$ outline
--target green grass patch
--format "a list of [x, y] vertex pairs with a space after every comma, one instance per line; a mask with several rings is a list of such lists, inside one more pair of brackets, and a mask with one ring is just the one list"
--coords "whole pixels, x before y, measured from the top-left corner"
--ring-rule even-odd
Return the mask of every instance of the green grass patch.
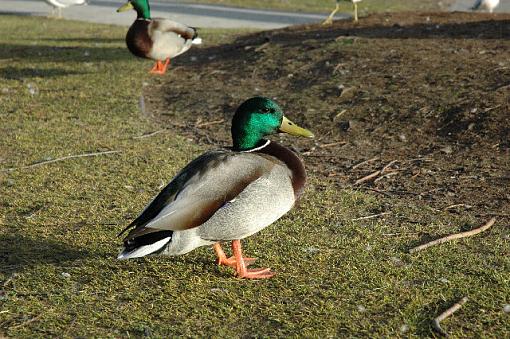
[[[424, 234], [436, 236], [478, 226], [475, 220], [408, 205], [394, 205], [385, 199], [355, 191], [336, 189], [322, 178], [312, 177], [302, 203], [284, 218], [244, 242], [246, 254], [259, 258], [258, 265], [272, 267], [279, 275], [268, 281], [244, 281], [234, 278], [232, 270], [215, 267], [212, 249], [202, 248], [177, 258], [153, 257], [127, 261], [115, 260], [119, 247], [118, 233], [179, 169], [205, 149], [170, 131], [141, 139], [137, 137], [161, 128], [139, 111], [141, 89], [154, 83], [147, 73], [151, 63], [133, 58], [124, 46], [125, 28], [65, 21], [4, 16], [0, 22], [0, 69], [0, 168], [12, 168], [69, 155], [114, 150], [121, 153], [95, 157], [74, 159], [27, 169], [0, 172], [0, 334], [12, 337], [78, 337], [261, 336], [339, 337], [348, 336], [430, 336], [430, 320], [466, 294], [471, 300], [443, 326], [455, 336], [483, 334], [501, 338], [510, 331], [509, 315], [502, 310], [510, 301], [508, 229], [499, 224], [483, 235], [455, 243], [442, 245], [412, 256], [405, 253], [411, 247], [428, 239]], [[238, 33], [226, 31], [203, 31], [204, 41], [226, 42]], [[388, 210], [392, 214], [386, 218], [352, 221], [352, 219]]]

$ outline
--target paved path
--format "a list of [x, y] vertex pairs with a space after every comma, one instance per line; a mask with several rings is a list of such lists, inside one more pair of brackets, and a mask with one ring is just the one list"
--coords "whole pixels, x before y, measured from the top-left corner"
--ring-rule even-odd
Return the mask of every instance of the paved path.
[[[457, 0], [455, 4], [450, 7], [450, 11], [470, 11], [470, 9], [474, 4], [477, 1], [473, 0]], [[499, 5], [494, 11], [496, 13], [509, 13], [510, 11], [510, 0], [500, 0], [500, 4]]]
[[[187, 4], [169, 0], [163, 1], [151, 1], [151, 13], [153, 17], [165, 17], [197, 27], [234, 28], [254, 28], [267, 29], [278, 28], [296, 24], [315, 23], [324, 20], [327, 14], [298, 13], [245, 9], [221, 6], [197, 4]], [[62, 10], [64, 18], [100, 23], [106, 23], [129, 26], [135, 18], [135, 12], [127, 13], [116, 13], [116, 9], [123, 4], [126, 0], [90, 0], [88, 6], [74, 6]], [[52, 8], [42, 0], [1, 0], [0, 12], [24, 15], [48, 15]], [[346, 13], [343, 17], [349, 17]], [[338, 14], [335, 18], [341, 18]]]
[[[270, 29], [283, 27], [296, 24], [314, 23], [323, 21], [327, 14], [299, 13], [245, 9], [215, 5], [195, 4], [184, 3], [173, 0], [153, 0], [151, 4], [152, 13], [154, 17], [165, 17], [197, 27], [234, 28], [249, 28]], [[75, 6], [63, 10], [63, 18], [85, 21], [129, 26], [132, 22], [135, 15], [134, 11], [127, 13], [116, 13], [116, 9], [126, 0], [90, 0], [90, 4], [86, 6]], [[50, 13], [51, 7], [42, 0], [1, 0], [0, 13], [6, 13], [22, 15], [36, 15], [45, 16]], [[458, 0], [449, 10], [456, 11], [467, 11], [473, 4], [475, 0]], [[510, 0], [502, 0], [495, 12], [510, 12]], [[338, 13], [334, 18], [349, 18], [348, 14]]]

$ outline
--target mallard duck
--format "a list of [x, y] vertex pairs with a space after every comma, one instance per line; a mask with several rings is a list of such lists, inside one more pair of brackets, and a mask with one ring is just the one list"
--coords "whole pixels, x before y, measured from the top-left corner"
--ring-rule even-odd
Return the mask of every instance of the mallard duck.
[[86, 5], [88, 1], [84, 0], [44, 0], [53, 7], [52, 14], [52, 15], [58, 17], [56, 18], [61, 18], [62, 16], [62, 8], [66, 8], [70, 6], [77, 5]]
[[189, 50], [192, 44], [200, 44], [201, 40], [198, 36], [196, 29], [168, 19], [160, 18], [151, 18], [150, 10], [150, 6], [147, 0], [130, 0], [116, 11], [121, 12], [133, 9], [137, 11], [137, 18], [128, 30], [126, 37], [126, 44], [131, 53], [138, 57], [151, 59], [157, 62], [150, 72], [156, 74], [164, 74], [170, 62], [170, 59], [179, 55]]
[[[340, 7], [340, 1], [343, 1], [341, 0], [336, 0], [336, 6], [335, 8], [328, 17], [322, 24], [324, 25], [328, 25], [332, 24], [332, 20], [335, 14], [339, 11]], [[345, 1], [350, 1], [353, 5], [353, 19], [356, 24], [358, 21], [358, 12], [357, 3], [361, 2], [363, 0], [342, 0]]]
[[[123, 241], [124, 248], [118, 256], [119, 259], [142, 257], [152, 253], [174, 256], [184, 254], [200, 246], [212, 245], [218, 258], [217, 264], [233, 267], [240, 278], [256, 279], [269, 278], [275, 274], [268, 268], [246, 269], [256, 259], [243, 257], [240, 240], [255, 234], [277, 220], [290, 210], [303, 192], [306, 176], [303, 163], [294, 152], [276, 142], [264, 139], [268, 135], [283, 132], [296, 136], [313, 137], [311, 132], [298, 126], [284, 116], [280, 107], [272, 100], [262, 97], [254, 97], [242, 103], [233, 116], [231, 130], [233, 146], [229, 148], [209, 151], [188, 163], [149, 204], [136, 219], [119, 234], [131, 229]], [[231, 241], [233, 256], [228, 259], [221, 246], [222, 241]]]
[[473, 10], [477, 10], [481, 8], [483, 8], [487, 10], [491, 13], [493, 13], [493, 10], [498, 6], [500, 1], [498, 0], [477, 0], [471, 9]]

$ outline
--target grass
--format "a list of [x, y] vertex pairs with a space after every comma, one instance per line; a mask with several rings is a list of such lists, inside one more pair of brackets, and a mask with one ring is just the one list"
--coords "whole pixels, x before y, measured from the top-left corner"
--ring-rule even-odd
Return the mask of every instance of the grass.
[[[335, 7], [335, 0], [190, 0], [186, 2], [214, 4], [247, 8], [266, 9], [305, 12], [318, 12], [327, 13], [332, 11]], [[358, 6], [359, 11], [363, 15], [370, 13], [390, 11], [405, 11], [428, 10], [437, 10], [441, 8], [437, 0], [363, 0]], [[340, 11], [352, 13], [352, 4], [348, 1], [342, 1], [340, 4]]]
[[[488, 232], [471, 239], [435, 247], [412, 256], [405, 252], [425, 239], [419, 235], [425, 231], [436, 236], [477, 226], [477, 220], [419, 208], [411, 204], [392, 206], [385, 199], [351, 190], [337, 191], [319, 177], [312, 177], [303, 202], [284, 218], [244, 242], [247, 255], [259, 257], [258, 265], [272, 267], [279, 274], [269, 281], [242, 281], [233, 277], [231, 270], [215, 267], [212, 249], [202, 248], [177, 258], [153, 257], [121, 262], [115, 259], [120, 243], [116, 235], [176, 172], [205, 149], [173, 133], [161, 133], [145, 139], [133, 138], [162, 128], [139, 111], [140, 89], [151, 86], [154, 80], [146, 73], [151, 64], [132, 57], [124, 47], [125, 28], [65, 21], [4, 16], [0, 22], [4, 34], [0, 39], [0, 168], [19, 167], [46, 159], [98, 151], [119, 150], [119, 154], [67, 160], [34, 168], [0, 172], [0, 334], [12, 337], [64, 337], [275, 336], [372, 336], [399, 337], [431, 335], [430, 320], [466, 294], [470, 301], [442, 326], [456, 337], [477, 335], [503, 337], [510, 331], [509, 315], [503, 312], [504, 305], [510, 303], [510, 258], [507, 227], [498, 224]], [[236, 33], [227, 31], [203, 31], [204, 42], [228, 41]], [[383, 218], [355, 221], [351, 219], [390, 210], [398, 225]]]

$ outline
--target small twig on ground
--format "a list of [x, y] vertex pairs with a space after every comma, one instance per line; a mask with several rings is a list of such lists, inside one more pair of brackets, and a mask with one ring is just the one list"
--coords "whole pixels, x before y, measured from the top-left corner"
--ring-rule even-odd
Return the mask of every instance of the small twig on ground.
[[211, 71], [208, 75], [220, 74], [224, 74], [228, 72], [221, 70], [216, 70], [218, 69]]
[[441, 328], [440, 323], [442, 321], [451, 315], [455, 312], [462, 307], [462, 305], [466, 303], [468, 299], [467, 297], [463, 297], [463, 298], [445, 311], [433, 320], [432, 325], [433, 323], [433, 328], [441, 334], [445, 336], [448, 336], [447, 332], [446, 332]]
[[434, 245], [440, 244], [446, 242], [453, 240], [467, 237], [475, 235], [484, 231], [488, 229], [496, 222], [496, 218], [492, 217], [487, 223], [480, 227], [472, 230], [455, 234], [450, 235], [424, 244], [413, 248], [409, 250], [409, 253], [414, 253], [422, 250]]
[[363, 165], [374, 161], [379, 159], [379, 157], [373, 157], [373, 158], [363, 161], [351, 167], [351, 170], [353, 170]]
[[501, 107], [501, 104], [485, 109], [484, 112], [485, 113], [486, 113], [497, 108]]
[[[386, 172], [391, 166], [397, 162], [399, 161], [397, 160], [393, 160], [386, 165], [380, 170], [378, 170], [368, 175], [357, 180], [356, 181], [354, 184], [355, 185], [368, 181]], [[355, 167], [351, 168], [354, 169], [354, 168]]]
[[381, 172], [381, 170], [378, 170], [370, 174], [355, 181], [354, 185], [357, 185], [366, 181], [368, 181], [378, 176]]
[[87, 153], [76, 155], [72, 155], [54, 159], [40, 162], [25, 166], [19, 167], [10, 168], [2, 169], [2, 171], [10, 171], [14, 170], [31, 168], [52, 163], [58, 162], [70, 159], [85, 157], [89, 157], [96, 156], [111, 154], [119, 153], [122, 151], [115, 150], [113, 151], [108, 151], [91, 153]]
[[224, 122], [224, 119], [220, 119], [215, 121], [200, 123], [196, 124], [195, 127], [200, 128], [217, 124], [220, 124]]
[[383, 175], [382, 175], [376, 179], [375, 178], [374, 183], [376, 183], [383, 179], [391, 176], [399, 174], [398, 173], [398, 171], [394, 171], [392, 172], [387, 173]]
[[338, 63], [334, 68], [332, 74], [335, 74], [338, 70], [339, 68], [344, 66], [348, 64], [345, 63]]
[[382, 174], [386, 172], [391, 166], [397, 162], [398, 162], [398, 160], [394, 160], [390, 162], [387, 165], [382, 168], [381, 173]]
[[158, 130], [151, 133], [144, 134], [140, 136], [136, 136], [132, 138], [134, 139], [141, 139], [145, 138], [150, 137], [163, 132], [167, 130], [165, 129], [160, 129], [162, 130]]
[[469, 209], [473, 207], [473, 206], [467, 204], [461, 203], [459, 204], [455, 204], [445, 207], [444, 210], [448, 210], [453, 209], [459, 207], [466, 207], [464, 208]]
[[347, 112], [346, 108], [345, 110], [344, 108], [342, 111], [335, 115], [334, 119], [333, 120], [337, 119], [338, 118], [343, 115], [343, 114]]
[[319, 147], [322, 148], [335, 147], [333, 146], [343, 145], [347, 143], [344, 141], [339, 141], [341, 142], [336, 142], [325, 144], [320, 145]]
[[382, 212], [382, 213], [370, 215], [362, 217], [358, 217], [358, 218], [351, 219], [351, 221], [363, 220], [375, 218], [392, 213], [390, 212]]
[[412, 179], [414, 180], [416, 178], [421, 174], [421, 170], [420, 169], [415, 173], [417, 174], [412, 175], [411, 178]]

